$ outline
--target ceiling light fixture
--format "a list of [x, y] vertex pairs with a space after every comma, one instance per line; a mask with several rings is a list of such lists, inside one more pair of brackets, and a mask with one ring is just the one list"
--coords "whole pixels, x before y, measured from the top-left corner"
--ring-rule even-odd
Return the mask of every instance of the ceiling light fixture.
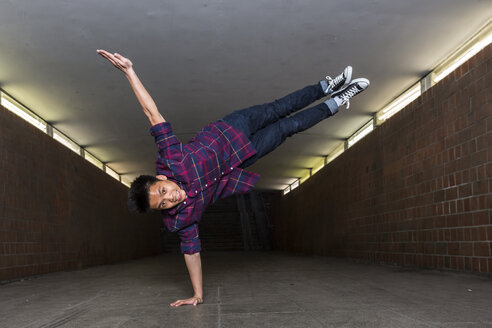
[[115, 179], [119, 181], [120, 181], [120, 175], [118, 174], [108, 166], [106, 164], [104, 167], [106, 173], [111, 176]]
[[84, 158], [91, 163], [100, 169], [104, 171], [104, 164], [94, 156], [85, 150], [84, 151]]
[[1, 92], [0, 100], [0, 104], [7, 109], [39, 129], [46, 133], [47, 129], [47, 123], [38, 116], [20, 104], [3, 92]]
[[80, 149], [82, 149], [78, 145], [56, 129], [53, 129], [53, 138], [65, 146], [73, 151], [78, 154], [80, 154]]
[[420, 82], [414, 85], [398, 97], [376, 114], [377, 125], [381, 125], [385, 121], [405, 107], [410, 103], [421, 95], [421, 86]]
[[368, 134], [373, 131], [374, 127], [373, 125], [373, 121], [372, 119], [368, 122], [361, 128], [349, 138], [347, 142], [349, 148], [350, 147], [352, 146]]
[[444, 78], [465, 62], [476, 54], [492, 42], [492, 20], [490, 20], [482, 29], [473, 36], [462, 46], [445, 59], [433, 72], [433, 76], [432, 80], [436, 83]]

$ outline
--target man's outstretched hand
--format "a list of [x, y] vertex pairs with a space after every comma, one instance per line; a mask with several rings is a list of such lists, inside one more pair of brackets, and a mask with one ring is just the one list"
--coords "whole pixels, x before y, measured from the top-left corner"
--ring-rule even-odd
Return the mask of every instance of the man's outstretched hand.
[[193, 297], [188, 299], [183, 300], [179, 300], [175, 302], [170, 304], [170, 305], [174, 307], [178, 307], [182, 305], [191, 305], [195, 306], [198, 304], [204, 303], [203, 302], [202, 298], [197, 297]]
[[133, 64], [132, 63], [129, 59], [124, 57], [117, 53], [112, 54], [104, 50], [102, 50], [98, 49], [97, 51], [101, 56], [105, 58], [109, 61], [117, 68], [126, 74], [130, 69], [132, 69]]

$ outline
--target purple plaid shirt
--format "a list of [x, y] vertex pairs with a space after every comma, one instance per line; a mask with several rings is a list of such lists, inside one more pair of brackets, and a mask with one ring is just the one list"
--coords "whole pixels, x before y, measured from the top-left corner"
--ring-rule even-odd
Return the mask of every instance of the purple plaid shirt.
[[185, 254], [193, 254], [201, 251], [201, 243], [199, 237], [198, 224], [206, 207], [217, 200], [238, 193], [245, 193], [251, 190], [259, 178], [258, 174], [246, 171], [237, 167], [244, 161], [257, 152], [245, 135], [222, 121], [217, 121], [206, 126], [184, 146], [173, 133], [170, 123], [165, 122], [154, 125], [150, 130], [155, 139], [157, 147], [156, 170], [158, 175], [163, 174], [180, 186], [187, 194], [187, 199], [170, 210], [163, 210], [162, 215], [165, 226], [169, 230], [178, 233], [181, 241], [181, 252]]

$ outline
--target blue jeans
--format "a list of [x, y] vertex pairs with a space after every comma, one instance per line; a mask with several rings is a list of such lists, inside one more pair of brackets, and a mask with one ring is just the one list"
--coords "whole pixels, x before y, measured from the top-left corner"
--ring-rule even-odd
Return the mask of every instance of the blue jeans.
[[309, 105], [319, 99], [326, 96], [320, 84], [305, 87], [273, 102], [254, 106], [236, 111], [224, 117], [222, 120], [233, 127], [243, 132], [252, 143], [257, 152], [254, 156], [250, 158], [241, 164], [242, 169], [251, 165], [256, 161], [276, 148], [289, 137], [296, 133], [303, 131], [311, 127], [330, 116], [334, 115], [338, 110], [338, 106], [334, 100], [330, 98], [325, 102], [306, 109], [288, 117], [287, 116]]

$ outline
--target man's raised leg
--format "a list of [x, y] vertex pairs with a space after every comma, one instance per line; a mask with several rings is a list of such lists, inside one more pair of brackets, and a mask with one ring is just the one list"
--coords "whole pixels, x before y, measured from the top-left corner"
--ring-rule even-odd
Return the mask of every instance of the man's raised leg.
[[369, 86], [369, 80], [363, 78], [352, 81], [350, 85], [343, 89], [338, 93], [324, 102], [299, 112], [294, 115], [282, 119], [256, 132], [249, 138], [257, 151], [255, 155], [240, 165], [243, 168], [250, 166], [257, 160], [275, 149], [289, 137], [295, 134], [308, 129], [323, 120], [337, 113], [340, 106], [344, 105], [348, 105], [350, 99], [359, 93], [363, 91]]
[[327, 77], [327, 80], [323, 80], [316, 84], [298, 90], [272, 102], [254, 106], [236, 111], [223, 118], [226, 123], [244, 132], [248, 137], [265, 127], [307, 106], [331, 93], [336, 91], [350, 81], [352, 69], [349, 65], [343, 72], [333, 79]]

